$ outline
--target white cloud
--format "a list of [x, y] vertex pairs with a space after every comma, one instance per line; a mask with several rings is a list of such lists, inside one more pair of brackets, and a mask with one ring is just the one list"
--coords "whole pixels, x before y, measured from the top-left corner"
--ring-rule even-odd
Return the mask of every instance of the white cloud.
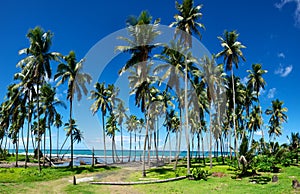
[[262, 131], [260, 130], [257, 131], [253, 133], [258, 136], [262, 136]]
[[296, 3], [296, 8], [294, 13], [295, 25], [299, 27], [300, 27], [300, 0], [281, 0], [281, 2], [280, 3], [276, 3], [275, 6], [276, 8], [281, 9], [288, 3], [292, 3], [292, 2]]
[[285, 54], [283, 52], [279, 52], [281, 53], [278, 53], [277, 57], [278, 55], [278, 58], [285, 58]]
[[273, 88], [269, 90], [268, 93], [267, 97], [270, 98], [268, 99], [274, 98], [274, 97], [276, 93], [276, 88]]
[[276, 69], [274, 73], [280, 75], [281, 77], [285, 77], [289, 75], [292, 71], [293, 67], [292, 65], [286, 66], [288, 67], [283, 67], [281, 64], [280, 66], [277, 70]]

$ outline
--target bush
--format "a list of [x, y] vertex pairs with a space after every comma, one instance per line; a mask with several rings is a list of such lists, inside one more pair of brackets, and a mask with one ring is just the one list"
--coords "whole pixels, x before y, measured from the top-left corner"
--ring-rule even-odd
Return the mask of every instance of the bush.
[[192, 171], [192, 176], [194, 180], [199, 180], [203, 179], [203, 180], [207, 181], [207, 177], [210, 175], [208, 171], [206, 170], [202, 170], [204, 169], [197, 167], [199, 168], [193, 168]]

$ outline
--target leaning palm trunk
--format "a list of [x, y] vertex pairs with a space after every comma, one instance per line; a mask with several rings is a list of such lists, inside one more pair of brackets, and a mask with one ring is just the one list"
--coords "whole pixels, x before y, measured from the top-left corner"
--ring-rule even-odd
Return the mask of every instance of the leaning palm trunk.
[[165, 149], [166, 145], [169, 135], [169, 130], [168, 130], [164, 143], [163, 151], [162, 156], [162, 160], [164, 157]]
[[157, 141], [157, 135], [155, 130], [154, 132], [154, 143], [156, 156], [157, 162], [159, 161], [158, 154], [158, 150], [157, 143], [156, 139]]
[[187, 175], [190, 175], [190, 145], [189, 138], [188, 125], [189, 127], [188, 120], [188, 106], [187, 91], [188, 85], [187, 80], [188, 82], [187, 73], [187, 62], [185, 59], [185, 89], [184, 93], [185, 93], [184, 97], [185, 105], [185, 133], [186, 137], [187, 151]]

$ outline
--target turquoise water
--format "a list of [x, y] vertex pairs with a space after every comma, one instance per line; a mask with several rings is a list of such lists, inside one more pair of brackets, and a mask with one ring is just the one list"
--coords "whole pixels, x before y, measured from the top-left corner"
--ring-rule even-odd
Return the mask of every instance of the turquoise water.
[[[74, 165], [79, 166], [81, 161], [87, 164], [91, 164], [92, 162], [92, 154], [93, 156], [92, 150], [83, 149], [81, 150], [74, 150]], [[132, 150], [131, 152], [128, 150], [123, 150], [123, 161], [125, 162], [129, 160], [129, 155], [130, 157], [130, 161], [137, 160], [137, 161], [141, 160], [143, 154], [143, 150]], [[94, 156], [97, 160], [98, 162], [103, 163], [105, 162], [104, 151], [105, 150], [94, 150]], [[69, 158], [70, 156], [70, 150], [61, 150], [63, 151], [58, 150], [58, 153], [59, 157]], [[106, 162], [108, 163], [112, 163], [113, 161], [112, 154], [112, 150], [106, 150]], [[169, 157], [171, 152], [167, 151], [163, 151], [159, 150], [158, 153], [159, 159], [163, 156], [165, 157]], [[181, 151], [179, 155], [180, 159], [186, 157], [187, 153], [186, 151]], [[116, 154], [121, 161], [122, 157], [122, 151], [117, 149]], [[152, 158], [156, 157], [156, 153], [155, 150], [151, 150], [150, 153], [150, 157]], [[196, 151], [194, 151], [190, 153], [192, 157], [197, 157], [199, 153]], [[53, 157], [57, 156], [57, 150], [53, 148], [52, 153], [52, 157]], [[172, 151], [171, 153], [171, 157], [173, 158], [177, 155], [177, 151]], [[216, 155], [220, 156], [222, 154], [219, 152], [212, 152], [213, 156]], [[25, 153], [24, 149], [20, 149], [18, 154], [25, 154]], [[204, 157], [208, 157], [210, 152], [206, 151], [205, 150], [204, 155]], [[33, 149], [29, 149], [29, 153], [31, 156], [34, 152], [34, 150]], [[49, 155], [50, 152], [49, 149], [46, 149], [46, 155]], [[16, 151], [14, 150], [10, 150], [9, 149], [10, 153], [14, 153]], [[200, 153], [200, 157], [202, 157], [203, 155], [201, 151]], [[146, 151], [146, 158], [148, 155], [148, 151]], [[230, 153], [225, 153], [223, 154], [227, 155]], [[115, 157], [115, 161], [117, 159], [116, 155]]]

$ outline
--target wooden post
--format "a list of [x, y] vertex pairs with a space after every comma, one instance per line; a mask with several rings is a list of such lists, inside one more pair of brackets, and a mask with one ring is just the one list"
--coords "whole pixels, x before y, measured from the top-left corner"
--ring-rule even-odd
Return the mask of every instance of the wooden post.
[[92, 153], [92, 166], [93, 168], [95, 163], [94, 152], [94, 148], [93, 146]]
[[77, 177], [73, 176], [73, 185], [76, 185], [76, 178]]

